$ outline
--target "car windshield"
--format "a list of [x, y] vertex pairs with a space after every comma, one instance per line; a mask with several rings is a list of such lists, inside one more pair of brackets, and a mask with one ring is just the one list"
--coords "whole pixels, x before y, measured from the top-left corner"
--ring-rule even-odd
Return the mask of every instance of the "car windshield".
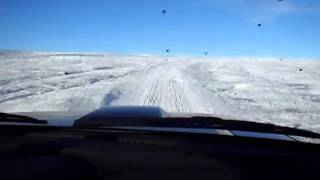
[[88, 113], [100, 108], [110, 106], [157, 106], [172, 114], [200, 114], [220, 116], [235, 119], [275, 124], [320, 132], [320, 36], [320, 1], [315, 0], [174, 0], [62, 0], [0, 0], [0, 112], [37, 112], [60, 111]]

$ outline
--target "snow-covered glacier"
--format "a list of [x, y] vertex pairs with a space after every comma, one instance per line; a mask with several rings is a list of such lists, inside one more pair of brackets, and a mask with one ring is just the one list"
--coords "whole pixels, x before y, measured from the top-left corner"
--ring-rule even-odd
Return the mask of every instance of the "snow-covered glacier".
[[261, 58], [223, 58], [138, 55], [121, 55], [97, 53], [59, 53], [0, 51], [0, 111], [7, 112], [52, 111], [76, 111], [89, 112], [102, 106], [127, 105], [159, 106], [169, 112], [182, 112], [211, 114], [231, 117], [237, 119], [262, 122], [266, 122], [289, 126], [293, 126], [320, 132], [320, 60]]

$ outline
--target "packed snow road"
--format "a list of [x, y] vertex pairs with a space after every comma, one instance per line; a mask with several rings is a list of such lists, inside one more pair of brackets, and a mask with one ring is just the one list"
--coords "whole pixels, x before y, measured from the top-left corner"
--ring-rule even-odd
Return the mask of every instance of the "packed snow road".
[[194, 107], [190, 101], [190, 97], [194, 96], [193, 92], [188, 94], [184, 90], [186, 89], [192, 88], [188, 83], [187, 79], [184, 79], [183, 64], [175, 62], [166, 62], [165, 63], [161, 63], [149, 67], [138, 75], [136, 77], [131, 83], [127, 84], [128, 88], [124, 90], [123, 95], [113, 104], [120, 105], [124, 104], [129, 105], [147, 105], [165, 107], [168, 111], [189, 112], [193, 112], [195, 111]]
[[0, 51], [0, 111], [10, 112], [33, 111], [81, 111], [85, 113], [103, 106], [126, 105], [144, 105], [159, 106], [170, 112], [179, 112], [213, 114], [231, 117], [238, 119], [267, 122], [310, 129], [320, 132], [320, 71], [320, 61], [312, 60], [283, 60], [267, 58], [261, 59], [247, 59], [236, 58], [222, 59], [175, 57], [167, 57], [144, 55], [118, 55], [87, 53], [33, 53]]

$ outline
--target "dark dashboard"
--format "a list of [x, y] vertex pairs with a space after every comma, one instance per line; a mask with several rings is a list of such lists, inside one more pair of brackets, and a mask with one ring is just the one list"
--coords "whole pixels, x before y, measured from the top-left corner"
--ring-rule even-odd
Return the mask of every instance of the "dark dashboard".
[[318, 164], [320, 160], [320, 146], [301, 142], [266, 139], [248, 137], [226, 136], [221, 135], [166, 132], [154, 132], [138, 130], [100, 129], [85, 129], [65, 127], [25, 126], [3, 125], [0, 129], [0, 179], [120, 179], [217, 179], [221, 180], [228, 179], [313, 179], [317, 177]]

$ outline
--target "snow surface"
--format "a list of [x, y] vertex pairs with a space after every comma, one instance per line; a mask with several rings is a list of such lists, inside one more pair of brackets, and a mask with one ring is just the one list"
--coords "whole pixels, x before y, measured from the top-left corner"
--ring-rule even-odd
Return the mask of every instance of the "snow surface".
[[292, 126], [320, 132], [320, 61], [314, 60], [283, 60], [268, 58], [214, 58], [178, 57], [142, 55], [119, 55], [88, 53], [55, 53], [0, 51], [0, 111], [9, 112], [48, 111], [76, 111], [89, 112], [102, 106], [123, 105], [144, 105], [159, 106], [170, 112], [190, 112], [220, 115], [232, 117], [238, 119], [279, 124], [279, 125]]

